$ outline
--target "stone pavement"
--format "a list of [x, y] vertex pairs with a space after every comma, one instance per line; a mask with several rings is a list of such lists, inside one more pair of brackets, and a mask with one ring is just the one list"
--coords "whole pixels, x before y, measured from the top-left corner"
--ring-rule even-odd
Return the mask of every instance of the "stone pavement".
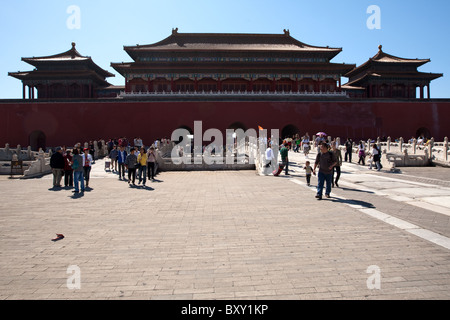
[[[303, 155], [290, 152], [292, 170], [290, 176], [258, 176], [254, 171], [164, 172], [157, 176], [157, 181], [147, 183], [147, 188], [129, 186], [114, 173], [105, 172], [101, 159], [94, 166], [89, 191], [75, 198], [71, 189], [51, 189], [52, 176], [26, 180], [0, 178], [0, 299], [229, 299], [233, 300], [246, 299], [286, 300], [297, 299], [450, 299], [450, 251], [445, 240], [450, 237], [449, 212], [450, 187], [444, 185], [450, 176], [450, 170], [444, 168], [420, 168], [406, 169], [404, 174], [372, 172], [355, 164], [344, 164], [339, 188], [333, 189], [332, 198], [318, 201], [314, 198], [315, 188], [307, 186], [301, 166], [304, 162]], [[53, 242], [56, 233], [64, 233], [65, 239]], [[423, 178], [421, 169], [428, 173]]]

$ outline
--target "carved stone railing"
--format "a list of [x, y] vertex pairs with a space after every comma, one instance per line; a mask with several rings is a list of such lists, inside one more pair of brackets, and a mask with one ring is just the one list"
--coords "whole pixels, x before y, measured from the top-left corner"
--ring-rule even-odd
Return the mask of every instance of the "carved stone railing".
[[121, 91], [118, 97], [125, 98], [132, 98], [155, 97], [234, 97], [238, 96], [245, 97], [274, 97], [278, 96], [282, 97], [286, 96], [307, 97], [348, 97], [347, 93], [343, 91], [310, 92], [306, 91], [284, 91], [280, 92], [264, 91], [197, 91], [187, 92], [177, 91], [157, 92], [147, 91], [131, 92]]

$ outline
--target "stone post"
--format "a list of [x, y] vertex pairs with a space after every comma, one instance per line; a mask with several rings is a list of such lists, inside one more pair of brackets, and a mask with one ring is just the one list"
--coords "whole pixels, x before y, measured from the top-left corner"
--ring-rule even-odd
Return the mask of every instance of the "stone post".
[[444, 140], [443, 150], [444, 152], [444, 161], [448, 162], [448, 152], [449, 148], [448, 143], [448, 137], [445, 137]]
[[404, 141], [402, 137], [400, 137], [399, 140], [399, 145], [400, 153], [404, 152], [403, 151], [403, 143]]
[[391, 139], [390, 135], [387, 139], [387, 150], [389, 153], [390, 149]]
[[32, 151], [31, 146], [28, 146], [27, 149], [27, 156], [28, 160], [33, 160], [32, 153]]
[[434, 144], [434, 138], [432, 137], [429, 142], [428, 147], [429, 159], [432, 159], [432, 151]]
[[99, 158], [99, 156], [98, 141], [94, 141], [93, 144], [94, 142], [94, 159], [92, 160], [96, 161], [94, 160]]
[[[44, 172], [45, 166], [45, 154], [41, 147], [39, 150], [38, 158], [37, 162], [38, 160], [40, 164], [39, 169], [40, 170], [39, 173], [40, 173]], [[51, 153], [51, 149], [50, 148], [49, 154]]]
[[17, 145], [16, 153], [18, 158], [17, 160], [21, 160], [22, 157], [21, 152], [21, 145], [19, 145], [21, 144]]
[[414, 138], [413, 141], [413, 154], [416, 154], [417, 142], [416, 138]]

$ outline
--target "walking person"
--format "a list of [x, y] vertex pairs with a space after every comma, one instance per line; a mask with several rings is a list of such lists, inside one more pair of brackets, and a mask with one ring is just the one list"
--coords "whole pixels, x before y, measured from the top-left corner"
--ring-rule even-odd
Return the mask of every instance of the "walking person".
[[64, 173], [65, 164], [64, 160], [63, 151], [61, 147], [57, 147], [55, 153], [51, 155], [50, 162], [50, 167], [52, 168], [53, 178], [53, 187], [61, 187], [61, 180]]
[[[337, 162], [335, 166], [333, 167], [332, 182], [332, 186], [333, 188], [336, 184], [336, 187], [339, 187], [338, 182], [341, 174], [342, 158], [342, 154], [340, 149], [338, 147], [337, 149], [336, 143], [333, 143], [332, 146], [332, 151], [334, 154], [336, 158]], [[336, 173], [336, 178], [334, 178], [334, 174]]]
[[109, 154], [109, 156], [111, 160], [111, 167], [112, 171], [116, 171], [117, 172], [118, 153], [118, 152], [116, 144], [115, 146], [114, 144]]
[[330, 198], [332, 178], [333, 167], [337, 164], [337, 160], [335, 154], [328, 149], [328, 144], [324, 143], [320, 143], [320, 152], [317, 154], [313, 170], [313, 174], [315, 174], [317, 165], [319, 167], [317, 193], [315, 197], [319, 200], [322, 200], [323, 189], [325, 182], [326, 184], [325, 197]]
[[131, 148], [130, 153], [127, 157], [125, 161], [125, 166], [127, 167], [128, 171], [128, 184], [133, 183], [131, 184], [135, 185], [136, 173], [136, 168], [138, 164], [137, 158], [135, 154], [133, 153], [135, 152], [134, 148]]
[[288, 160], [289, 162], [288, 156], [288, 152], [287, 143], [285, 144], [283, 144], [281, 150], [280, 148], [281, 161], [285, 166], [285, 175], [288, 175]]
[[148, 179], [152, 181], [154, 180], [156, 167], [156, 158], [155, 149], [152, 145], [148, 150], [147, 157], [147, 165], [148, 175]]
[[66, 154], [64, 157], [65, 168], [64, 166], [64, 183], [65, 187], [73, 187], [73, 170], [71, 166], [73, 155], [72, 157], [71, 152], [70, 150], [66, 150]]
[[377, 145], [375, 143], [372, 145], [372, 149], [371, 156], [372, 160], [370, 164], [369, 169], [372, 169], [372, 165], [375, 164], [378, 172], [379, 171], [381, 170], [381, 162], [380, 164], [381, 157], [381, 153]]
[[81, 192], [85, 192], [84, 175], [84, 169], [82, 165], [83, 161], [82, 157], [79, 153], [79, 149], [74, 149], [73, 151], [73, 155], [71, 165], [73, 171], [74, 179], [74, 189], [75, 187], [74, 193], [79, 193], [80, 191], [80, 186], [81, 188]]
[[346, 163], [348, 158], [348, 162], [352, 163], [352, 153], [353, 143], [352, 139], [348, 138], [345, 143], [346, 152], [345, 153], [345, 161]]
[[365, 156], [366, 158], [365, 150], [365, 146], [363, 141], [360, 141], [358, 148], [358, 152], [359, 158], [358, 164], [362, 164], [364, 167], [365, 163]]
[[89, 143], [89, 153], [91, 156], [92, 160], [92, 164], [96, 163], [95, 162], [95, 148], [94, 143], [95, 142], [91, 141]]
[[125, 179], [125, 162], [127, 157], [127, 153], [123, 145], [120, 145], [119, 149], [118, 154], [117, 160], [119, 169], [119, 179]]
[[311, 176], [311, 175], [313, 171], [313, 169], [310, 164], [310, 161], [306, 161], [305, 165], [303, 169], [305, 170], [306, 174], [307, 187], [308, 186], [310, 186]]
[[303, 140], [302, 141], [303, 150], [305, 157], [309, 157], [308, 156], [310, 149], [310, 143], [309, 136], [304, 136]]
[[274, 158], [274, 156], [272, 148], [271, 148], [269, 144], [265, 152], [265, 159], [266, 163], [264, 167], [267, 168], [268, 168], [272, 165], [272, 161]]
[[141, 147], [140, 152], [137, 158], [138, 163], [139, 165], [138, 174], [139, 180], [138, 184], [140, 184], [143, 180], [143, 184], [144, 188], [146, 186], [147, 172], [147, 159], [148, 157], [144, 147]]
[[89, 154], [90, 150], [89, 148], [85, 148], [82, 157], [82, 162], [83, 166], [85, 183], [86, 187], [89, 187], [90, 174], [92, 166], [93, 159], [91, 154], [90, 153]]

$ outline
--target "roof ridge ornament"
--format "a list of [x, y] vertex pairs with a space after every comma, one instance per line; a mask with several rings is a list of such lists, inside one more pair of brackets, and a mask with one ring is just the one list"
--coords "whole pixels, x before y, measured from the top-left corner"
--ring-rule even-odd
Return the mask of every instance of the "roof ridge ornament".
[[172, 35], [178, 34], [178, 28], [172, 28]]
[[381, 43], [378, 47], [378, 48], [381, 53], [382, 49], [382, 47]]
[[75, 50], [76, 43], [74, 42], [71, 43], [72, 47], [71, 52], [72, 50], [71, 54], [71, 58], [74, 59], [75, 59], [75, 52], [76, 48]]
[[283, 29], [284, 35], [289, 36], [290, 34], [290, 33], [289, 29]]

